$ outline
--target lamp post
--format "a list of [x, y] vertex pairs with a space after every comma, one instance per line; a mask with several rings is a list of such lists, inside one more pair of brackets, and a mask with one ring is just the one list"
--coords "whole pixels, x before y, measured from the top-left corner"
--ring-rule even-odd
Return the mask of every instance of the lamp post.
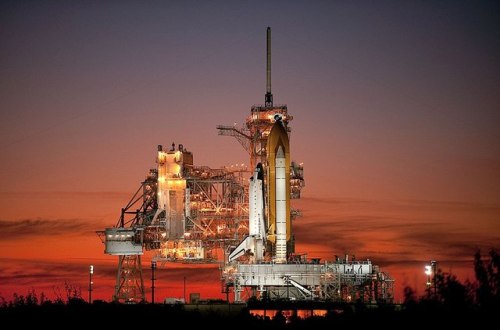
[[89, 287], [88, 292], [89, 290], [89, 296], [88, 301], [89, 299], [89, 304], [92, 304], [92, 300], [93, 282], [92, 278], [93, 276], [94, 266], [92, 265], [90, 265], [89, 270]]
[[426, 265], [425, 268], [425, 273], [427, 276], [426, 288], [427, 288], [429, 296], [431, 295], [432, 291], [433, 291], [434, 298], [437, 298], [437, 282], [436, 278], [437, 268], [437, 262], [433, 260], [430, 263], [430, 265]]
[[432, 260], [431, 263], [432, 270], [433, 276], [434, 292], [434, 296], [436, 300], [437, 298], [437, 283], [436, 279], [437, 269], [437, 261]]
[[184, 276], [183, 281], [183, 285], [184, 283], [183, 289], [184, 303], [186, 303], [186, 276]]
[[155, 302], [155, 271], [157, 267], [156, 261], [154, 260], [152, 260], [151, 263], [151, 268], [152, 272], [151, 279], [152, 284], [151, 289], [152, 289], [151, 294], [152, 298], [152, 304], [156, 303]]
[[431, 280], [432, 270], [432, 266], [430, 265], [425, 265], [425, 270], [424, 272], [426, 276], [427, 274], [426, 288], [429, 290], [431, 286]]

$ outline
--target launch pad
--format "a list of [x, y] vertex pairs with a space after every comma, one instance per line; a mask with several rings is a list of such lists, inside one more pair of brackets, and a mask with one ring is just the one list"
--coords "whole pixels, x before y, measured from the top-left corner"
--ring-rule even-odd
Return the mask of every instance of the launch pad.
[[223, 278], [227, 288], [232, 287], [234, 294], [234, 302], [240, 302], [253, 297], [263, 300], [294, 300], [339, 301], [350, 302], [359, 300], [369, 303], [392, 303], [393, 281], [387, 274], [379, 271], [377, 266], [373, 266], [370, 260], [358, 261], [349, 261], [346, 255], [346, 259], [322, 263], [304, 260], [296, 263], [280, 264], [246, 264], [238, 263], [226, 266], [223, 273]]
[[234, 136], [249, 154], [249, 167], [242, 165], [217, 169], [194, 165], [193, 154], [180, 144], [167, 150], [162, 145], [158, 146], [157, 167], [151, 170], [127, 205], [123, 208], [117, 225], [99, 233], [105, 245], [105, 253], [119, 256], [117, 280], [113, 300], [123, 302], [140, 302], [145, 300], [141, 261], [144, 250], [152, 250], [154, 261], [167, 262], [221, 262], [222, 292], [229, 296], [232, 292], [235, 303], [251, 298], [267, 300], [363, 301], [369, 303], [392, 303], [394, 281], [368, 259], [358, 261], [348, 256], [325, 262], [296, 255], [292, 223], [298, 212], [290, 207], [290, 199], [300, 198], [304, 186], [303, 167], [291, 160], [289, 136], [291, 132], [289, 122], [293, 119], [286, 105], [274, 105], [271, 89], [271, 29], [267, 28], [267, 56], [265, 105], [254, 105], [243, 127], [218, 125], [219, 135]]

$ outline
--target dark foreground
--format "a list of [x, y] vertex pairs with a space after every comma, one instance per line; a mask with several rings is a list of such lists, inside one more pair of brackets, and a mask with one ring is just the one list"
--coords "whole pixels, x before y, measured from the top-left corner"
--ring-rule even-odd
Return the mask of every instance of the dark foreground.
[[[469, 325], [475, 328], [495, 324], [498, 309], [487, 310], [476, 308], [451, 308], [433, 303], [409, 305], [368, 306], [359, 304], [347, 304], [297, 305], [286, 303], [269, 305], [261, 304], [247, 306], [222, 304], [206, 305], [174, 305], [150, 304], [128, 305], [105, 303], [97, 303], [90, 305], [82, 302], [77, 303], [16, 306], [5, 306], [0, 309], [0, 318], [3, 324], [14, 324], [21, 329], [27, 326], [46, 326], [51, 329], [70, 328], [88, 329], [108, 327], [116, 329], [120, 327], [127, 329], [138, 327], [159, 326], [166, 328], [181, 326], [187, 330], [197, 325], [209, 330], [213, 325], [219, 328], [256, 329], [303, 329], [319, 327], [323, 328], [362, 329], [375, 328], [394, 329], [411, 328], [434, 329], [439, 328], [448, 329], [452, 326], [460, 326]], [[314, 316], [302, 319], [304, 313], [311, 316], [313, 311], [326, 310], [325, 316]], [[256, 311], [262, 315], [250, 315]]]

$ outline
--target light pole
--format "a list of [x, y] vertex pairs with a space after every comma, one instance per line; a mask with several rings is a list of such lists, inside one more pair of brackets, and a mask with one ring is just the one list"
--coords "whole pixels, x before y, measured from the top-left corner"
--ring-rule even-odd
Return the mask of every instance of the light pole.
[[430, 290], [431, 284], [432, 266], [430, 265], [425, 265], [425, 272], [424, 270], [425, 275], [427, 275], [426, 287], [429, 291]]
[[183, 289], [184, 303], [186, 303], [186, 276], [184, 276], [183, 281], [184, 279], [183, 283], [184, 283]]
[[151, 267], [152, 273], [151, 278], [152, 284], [151, 289], [152, 289], [151, 293], [152, 297], [152, 304], [156, 303], [155, 302], [155, 294], [154, 296], [155, 290], [155, 272], [157, 265], [155, 260], [152, 260], [151, 263]]
[[434, 296], [436, 300], [437, 298], [437, 280], [436, 276], [437, 272], [437, 262], [433, 260], [432, 259], [431, 264], [433, 276], [434, 292]]
[[436, 276], [437, 272], [437, 262], [433, 260], [430, 263], [430, 265], [426, 265], [425, 268], [425, 273], [427, 276], [426, 288], [428, 289], [429, 298], [433, 290], [434, 298], [437, 298], [437, 280]]
[[90, 265], [89, 270], [89, 287], [88, 292], [89, 290], [89, 296], [88, 301], [89, 299], [89, 304], [92, 304], [92, 300], [93, 282], [92, 278], [93, 276], [94, 266], [92, 265]]

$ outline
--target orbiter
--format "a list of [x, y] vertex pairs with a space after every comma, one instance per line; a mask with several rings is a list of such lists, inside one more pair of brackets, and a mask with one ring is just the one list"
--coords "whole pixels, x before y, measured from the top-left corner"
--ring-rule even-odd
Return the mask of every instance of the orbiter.
[[230, 262], [245, 254], [253, 256], [256, 262], [263, 260], [265, 252], [265, 244], [267, 236], [267, 232], [265, 228], [264, 217], [264, 197], [263, 189], [264, 171], [262, 165], [259, 163], [255, 169], [254, 174], [250, 179], [249, 186], [249, 234], [229, 256], [229, 262]]
[[[290, 204], [290, 166], [289, 143], [288, 135], [281, 120], [281, 116], [277, 114], [274, 118], [275, 122], [271, 129], [267, 143], [267, 166], [265, 167], [260, 163], [255, 167], [254, 175], [250, 178], [249, 189], [249, 235], [233, 251], [228, 258], [229, 263], [245, 254], [251, 257], [250, 261], [258, 262], [263, 260], [267, 252], [275, 263], [286, 263], [291, 239]], [[267, 189], [264, 191], [264, 181], [267, 181]]]

